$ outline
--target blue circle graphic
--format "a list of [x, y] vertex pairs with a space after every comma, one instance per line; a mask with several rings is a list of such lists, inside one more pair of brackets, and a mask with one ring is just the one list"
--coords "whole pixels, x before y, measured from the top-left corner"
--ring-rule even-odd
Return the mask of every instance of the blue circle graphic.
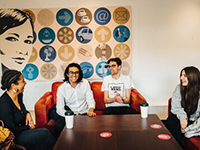
[[25, 67], [22, 71], [22, 73], [25, 79], [29, 80], [33, 80], [37, 78], [39, 74], [39, 70], [38, 70], [37, 66], [33, 65], [35, 64], [28, 63], [28, 65], [27, 63]]
[[120, 25], [116, 27], [113, 32], [113, 36], [115, 40], [122, 43], [122, 42], [126, 42], [129, 38], [130, 37], [130, 33], [129, 29], [125, 26], [124, 25]]
[[87, 43], [91, 41], [93, 36], [93, 32], [92, 31], [89, 27], [85, 26], [83, 26], [79, 28], [76, 32], [76, 36], [77, 40], [81, 43]]
[[46, 44], [46, 45], [49, 44], [53, 43], [55, 39], [55, 35], [54, 31], [50, 28], [48, 27], [44, 27], [46, 28], [42, 28], [39, 32], [38, 37], [41, 43]]
[[92, 65], [93, 64], [91, 64], [88, 62], [82, 62], [80, 65], [81, 69], [83, 73], [83, 78], [89, 78], [93, 75], [94, 71], [94, 69]]
[[111, 18], [111, 14], [109, 10], [106, 8], [102, 7], [100, 8], [99, 8], [95, 11], [94, 16], [95, 21], [99, 24], [101, 25], [105, 25], [109, 22]]
[[73, 20], [73, 13], [68, 9], [64, 8], [60, 10], [59, 10], [56, 15], [56, 19], [59, 24], [63, 26], [67, 26], [71, 24]]
[[56, 50], [51, 46], [43, 46], [40, 50], [39, 54], [41, 59], [45, 62], [51, 62], [55, 59], [56, 55]]
[[33, 33], [33, 40], [32, 44], [34, 44], [37, 38], [36, 32], [34, 30]]
[[101, 61], [103, 62], [98, 63], [96, 67], [96, 73], [99, 77], [103, 78], [107, 76], [108, 75], [110, 75], [110, 72], [108, 68], [108, 63], [105, 61]]

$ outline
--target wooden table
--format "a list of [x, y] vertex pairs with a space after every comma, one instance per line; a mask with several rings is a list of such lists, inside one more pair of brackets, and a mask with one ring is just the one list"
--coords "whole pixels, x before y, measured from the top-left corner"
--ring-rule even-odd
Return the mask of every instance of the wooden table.
[[[74, 125], [73, 129], [67, 129], [65, 126], [55, 145], [54, 150], [114, 150], [157, 150], [177, 150], [181, 149], [181, 148], [160, 120], [155, 114], [150, 114], [147, 119], [142, 119], [140, 115], [99, 115], [91, 118], [87, 116], [75, 116], [74, 121]], [[167, 134], [172, 137], [168, 140], [162, 140], [158, 138], [158, 134]], [[112, 136], [107, 138], [99, 136], [103, 132], [108, 132], [112, 133]], [[162, 128], [156, 129], [149, 127], [153, 124], [158, 124], [162, 126]]]

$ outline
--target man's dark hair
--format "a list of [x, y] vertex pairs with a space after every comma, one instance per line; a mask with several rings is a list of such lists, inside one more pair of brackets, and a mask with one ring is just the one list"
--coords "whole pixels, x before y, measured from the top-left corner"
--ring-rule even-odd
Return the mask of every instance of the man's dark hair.
[[69, 68], [71, 67], [75, 67], [79, 69], [79, 77], [77, 81], [78, 84], [82, 79], [83, 77], [83, 75], [80, 65], [76, 63], [70, 63], [66, 68], [64, 74], [64, 78], [66, 78], [62, 81], [66, 81], [69, 82], [69, 77], [67, 75], [69, 72]]
[[122, 62], [120, 58], [116, 57], [117, 58], [110, 58], [107, 62], [108, 64], [112, 61], [116, 62], [118, 66], [122, 65]]

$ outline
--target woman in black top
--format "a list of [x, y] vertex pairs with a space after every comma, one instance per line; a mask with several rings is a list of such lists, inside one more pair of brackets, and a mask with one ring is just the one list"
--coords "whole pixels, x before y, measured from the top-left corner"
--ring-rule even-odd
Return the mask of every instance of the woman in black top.
[[36, 129], [32, 119], [31, 115], [26, 109], [23, 103], [22, 99], [23, 95], [24, 87], [26, 83], [23, 76], [20, 71], [14, 70], [6, 70], [3, 74], [1, 82], [2, 86], [1, 89], [6, 90], [0, 98], [0, 119], [4, 121], [5, 127], [10, 129], [15, 135], [15, 143], [24, 146], [28, 150], [52, 150], [55, 143], [55, 140], [51, 133], [50, 133], [48, 129], [44, 128]]

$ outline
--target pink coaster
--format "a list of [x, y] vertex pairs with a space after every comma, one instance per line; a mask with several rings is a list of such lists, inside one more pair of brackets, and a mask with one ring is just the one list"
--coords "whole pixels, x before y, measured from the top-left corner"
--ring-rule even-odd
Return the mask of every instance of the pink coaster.
[[102, 137], [106, 137], [105, 138], [113, 136], [112, 135], [112, 133], [108, 132], [103, 132], [99, 135]]
[[168, 140], [172, 137], [166, 134], [160, 134], [159, 133], [158, 138], [164, 140]]
[[162, 126], [158, 124], [153, 124], [149, 127], [156, 129], [158, 129], [162, 128]]

